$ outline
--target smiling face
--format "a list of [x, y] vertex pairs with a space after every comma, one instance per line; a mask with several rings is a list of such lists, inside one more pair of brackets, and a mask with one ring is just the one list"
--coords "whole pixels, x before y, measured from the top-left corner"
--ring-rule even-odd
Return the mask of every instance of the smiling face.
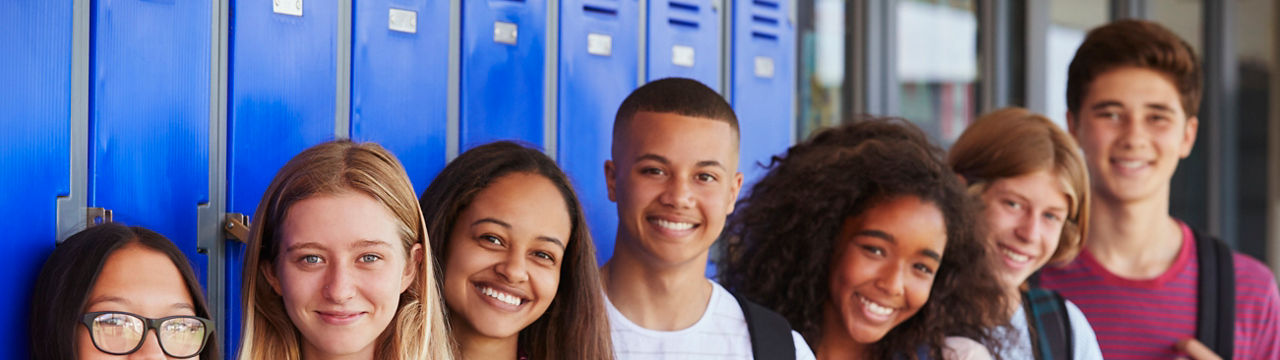
[[551, 181], [539, 175], [524, 173], [516, 173], [503, 176], [478, 193], [454, 224], [444, 264], [444, 296], [458, 337], [477, 336], [492, 338], [512, 338], [543, 315], [557, 294], [561, 268], [572, 229], [569, 212], [564, 197]]
[[[167, 256], [160, 252], [135, 243], [120, 248], [110, 255], [103, 266], [88, 297], [84, 312], [118, 311], [131, 313], [154, 319], [170, 316], [186, 315], [191, 316], [196, 315], [193, 301], [179, 270]], [[97, 350], [86, 327], [77, 324], [77, 359], [113, 359], [136, 358], [167, 359], [158, 343], [155, 331], [149, 331], [145, 334], [141, 348], [129, 355], [111, 355]], [[181, 344], [168, 344], [172, 348]]]
[[[318, 195], [299, 201], [289, 208], [281, 229], [280, 249], [275, 264], [266, 264], [270, 285], [282, 297], [287, 314], [303, 337], [303, 358], [361, 354], [371, 356], [379, 336], [387, 330], [398, 309], [400, 294], [408, 288], [414, 276], [416, 266], [411, 266], [398, 231], [399, 226], [392, 214], [372, 197], [357, 192], [347, 192], [334, 195]], [[416, 244], [411, 250], [415, 259], [421, 259], [422, 244]]]
[[738, 146], [731, 126], [723, 121], [685, 116], [671, 113], [638, 112], [614, 145], [613, 160], [606, 162], [606, 177], [610, 200], [617, 202], [619, 221], [618, 246], [638, 251], [638, 257], [649, 263], [667, 266], [704, 262], [709, 248], [719, 236], [741, 187], [743, 176], [738, 171]]
[[1100, 199], [1125, 203], [1149, 199], [1168, 198], [1170, 182], [1179, 160], [1189, 155], [1195, 140], [1199, 120], [1185, 114], [1177, 90], [1167, 77], [1153, 70], [1131, 67], [1125, 67], [1106, 72], [1097, 77], [1089, 84], [1078, 114], [1069, 114], [1071, 131], [1078, 141], [1085, 155], [1093, 188]]
[[879, 341], [889, 331], [918, 312], [928, 300], [934, 278], [940, 264], [947, 239], [945, 223], [942, 213], [934, 204], [923, 202], [915, 196], [903, 196], [880, 202], [858, 216], [845, 219], [836, 245], [830, 275], [830, 296], [825, 304], [824, 338], [831, 335], [833, 340], [846, 339], [864, 345]]
[[1045, 265], [1055, 255], [1068, 213], [1068, 199], [1057, 176], [1048, 170], [1041, 170], [1016, 177], [999, 179], [991, 183], [981, 195], [990, 240], [997, 246], [1001, 254], [1002, 281], [1007, 288], [1017, 288], [1033, 273]]

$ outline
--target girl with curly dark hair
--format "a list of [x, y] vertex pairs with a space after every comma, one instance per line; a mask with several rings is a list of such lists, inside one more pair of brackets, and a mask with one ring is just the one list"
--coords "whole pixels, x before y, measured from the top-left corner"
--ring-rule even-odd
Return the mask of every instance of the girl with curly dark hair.
[[1007, 325], [1002, 287], [994, 275], [994, 252], [975, 227], [977, 210], [960, 182], [942, 160], [942, 151], [929, 143], [919, 128], [900, 120], [869, 119], [824, 131], [773, 159], [770, 171], [757, 183], [729, 222], [726, 251], [720, 262], [722, 283], [728, 288], [783, 315], [804, 336], [819, 358], [990, 358], [986, 346], [998, 353], [1000, 344], [991, 329]]

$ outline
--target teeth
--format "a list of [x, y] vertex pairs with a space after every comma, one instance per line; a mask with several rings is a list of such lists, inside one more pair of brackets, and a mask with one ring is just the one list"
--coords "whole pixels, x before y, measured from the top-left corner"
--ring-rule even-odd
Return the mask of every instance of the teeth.
[[1028, 256], [1016, 253], [1008, 249], [1001, 249], [1004, 255], [1008, 258], [1016, 262], [1026, 262], [1031, 258]]
[[521, 305], [522, 299], [506, 293], [487, 287], [482, 287], [481, 292], [486, 295], [508, 304], [515, 306]]
[[1117, 164], [1121, 167], [1129, 169], [1135, 169], [1143, 166], [1146, 163], [1143, 161], [1118, 161]]
[[874, 314], [885, 316], [891, 315], [894, 311], [894, 309], [888, 307], [882, 306], [864, 297], [860, 297], [861, 301], [867, 309]]
[[675, 230], [686, 230], [692, 228], [695, 224], [689, 223], [668, 221], [660, 219], [656, 219], [655, 223], [659, 226], [665, 228]]

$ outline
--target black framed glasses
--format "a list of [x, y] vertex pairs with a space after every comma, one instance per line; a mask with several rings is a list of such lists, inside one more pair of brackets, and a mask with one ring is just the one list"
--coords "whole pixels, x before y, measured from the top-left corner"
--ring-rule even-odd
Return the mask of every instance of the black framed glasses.
[[92, 342], [98, 350], [111, 355], [128, 355], [141, 348], [148, 330], [154, 329], [158, 343], [167, 356], [175, 358], [191, 358], [201, 353], [208, 339], [212, 328], [212, 320], [194, 316], [172, 316], [154, 319], [126, 312], [108, 311], [86, 313], [81, 321], [89, 330]]

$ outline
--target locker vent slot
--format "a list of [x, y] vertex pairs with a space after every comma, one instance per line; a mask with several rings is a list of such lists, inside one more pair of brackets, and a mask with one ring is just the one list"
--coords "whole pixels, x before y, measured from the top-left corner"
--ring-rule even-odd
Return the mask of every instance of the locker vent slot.
[[752, 21], [756, 23], [769, 25], [774, 26], [778, 26], [779, 20], [775, 17], [770, 17], [762, 15], [754, 14], [756, 15], [752, 15]]
[[770, 33], [762, 31], [754, 30], [751, 34], [753, 38], [766, 40], [775, 41], [778, 39], [778, 34]]
[[692, 28], [698, 28], [699, 24], [695, 21], [685, 19], [671, 18], [669, 20], [669, 24], [675, 26], [687, 27]]
[[669, 6], [671, 10], [691, 12], [695, 13], [699, 12], [699, 5], [695, 3], [679, 1], [670, 1]]
[[776, 10], [780, 8], [779, 1], [773, 0], [753, 0], [753, 4], [760, 7]]
[[583, 12], [590, 14], [596, 14], [610, 16], [617, 16], [618, 11], [617, 8], [611, 8], [606, 6], [591, 4], [583, 4]]

